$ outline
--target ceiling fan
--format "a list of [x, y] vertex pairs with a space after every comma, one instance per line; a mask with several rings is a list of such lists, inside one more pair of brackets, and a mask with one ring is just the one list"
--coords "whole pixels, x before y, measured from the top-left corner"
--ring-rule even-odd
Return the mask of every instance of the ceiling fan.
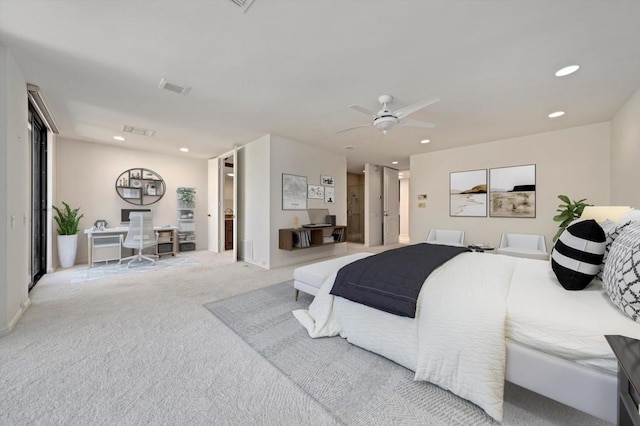
[[405, 117], [440, 100], [434, 96], [419, 102], [398, 109], [394, 111], [389, 110], [387, 104], [392, 103], [393, 97], [389, 95], [383, 95], [378, 98], [379, 103], [382, 104], [382, 109], [376, 113], [356, 104], [348, 106], [352, 109], [372, 117], [372, 121], [369, 123], [341, 130], [335, 133], [339, 133], [371, 125], [375, 126], [379, 130], [386, 135], [389, 130], [396, 124], [401, 126], [429, 128], [436, 127], [433, 123], [407, 119]]

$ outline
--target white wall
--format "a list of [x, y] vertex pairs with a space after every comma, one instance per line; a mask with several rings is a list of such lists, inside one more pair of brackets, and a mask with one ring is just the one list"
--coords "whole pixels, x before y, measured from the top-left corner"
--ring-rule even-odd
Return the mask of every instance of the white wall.
[[294, 251], [285, 251], [278, 248], [280, 228], [293, 228], [293, 216], [298, 216], [300, 225], [307, 223], [309, 219], [306, 211], [282, 210], [282, 173], [306, 176], [308, 185], [320, 185], [320, 175], [329, 175], [335, 177], [335, 204], [325, 204], [324, 200], [314, 199], [307, 199], [307, 208], [324, 208], [329, 209], [329, 214], [336, 215], [336, 225], [346, 225], [347, 197], [347, 180], [346, 157], [303, 144], [277, 135], [270, 135], [270, 162], [270, 230], [269, 240], [270, 256], [269, 267], [273, 268], [308, 261], [346, 252], [346, 244], [335, 244], [327, 246]]
[[7, 334], [13, 328], [28, 304], [28, 287], [30, 280], [30, 225], [31, 221], [30, 206], [30, 142], [28, 136], [28, 106], [26, 84], [21, 72], [7, 48], [0, 43], [0, 215], [2, 219], [0, 223], [0, 336]]
[[[87, 239], [82, 230], [91, 227], [96, 220], [105, 218], [110, 226], [120, 226], [120, 210], [124, 208], [150, 208], [154, 215], [154, 222], [156, 226], [177, 224], [177, 206], [176, 189], [183, 186], [196, 188], [196, 249], [201, 250], [208, 249], [208, 223], [207, 219], [208, 207], [208, 165], [207, 160], [192, 159], [178, 155], [172, 156], [140, 151], [108, 145], [58, 138], [56, 150], [56, 188], [55, 205], [61, 205], [61, 200], [69, 203], [72, 208], [80, 207], [84, 217], [81, 221], [76, 263], [87, 263]], [[138, 206], [130, 204], [119, 197], [115, 189], [116, 180], [120, 174], [130, 168], [146, 168], [154, 171], [164, 179], [166, 187], [165, 194], [158, 202], [147, 206]]]
[[[552, 218], [559, 203], [558, 194], [564, 194], [573, 199], [587, 198], [587, 203], [607, 205], [610, 201], [610, 123], [600, 123], [585, 126], [497, 141], [466, 147], [415, 155], [410, 158], [411, 177], [410, 182], [410, 233], [412, 242], [424, 241], [430, 228], [461, 229], [466, 231], [466, 243], [483, 242], [498, 245], [501, 233], [506, 232], [532, 233], [546, 235], [548, 250], [559, 225]], [[520, 165], [536, 163], [536, 218], [474, 218], [449, 216], [449, 176], [450, 172]], [[426, 208], [418, 208], [417, 194], [427, 194]]]
[[611, 162], [612, 166], [611, 173], [611, 205], [629, 205], [640, 209], [640, 191], [638, 185], [640, 181], [640, 169], [639, 165], [640, 153], [640, 90], [638, 90], [621, 108], [613, 118], [611, 124]]
[[237, 245], [239, 258], [251, 263], [267, 268], [269, 264], [270, 206], [269, 159], [270, 135], [266, 136], [242, 146], [238, 151], [238, 164], [236, 168], [238, 191], [237, 233], [238, 239]]

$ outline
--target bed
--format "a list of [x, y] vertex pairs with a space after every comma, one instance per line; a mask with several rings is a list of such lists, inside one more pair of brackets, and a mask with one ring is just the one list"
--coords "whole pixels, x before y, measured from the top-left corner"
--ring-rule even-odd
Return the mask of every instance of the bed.
[[416, 372], [415, 379], [430, 381], [478, 405], [497, 421], [502, 421], [503, 387], [506, 380], [610, 422], [616, 422], [617, 362], [603, 335], [618, 334], [640, 339], [640, 325], [627, 316], [611, 302], [600, 281], [595, 280], [583, 291], [567, 291], [560, 286], [548, 261], [520, 258], [484, 253], [469, 252], [460, 254], [439, 267], [425, 280], [418, 299], [415, 318], [397, 316], [330, 294], [337, 271], [326, 279], [308, 310], [298, 310], [293, 313], [312, 338], [341, 335], [351, 343], [381, 355]]

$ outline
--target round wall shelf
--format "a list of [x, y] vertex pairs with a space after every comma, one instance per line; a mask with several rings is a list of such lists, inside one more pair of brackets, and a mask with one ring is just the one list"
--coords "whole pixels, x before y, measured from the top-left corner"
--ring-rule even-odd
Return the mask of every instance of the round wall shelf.
[[149, 169], [143, 168], [133, 168], [127, 170], [120, 174], [116, 180], [115, 185], [116, 191], [123, 200], [134, 205], [149, 205], [157, 202], [165, 195], [165, 182], [157, 173]]

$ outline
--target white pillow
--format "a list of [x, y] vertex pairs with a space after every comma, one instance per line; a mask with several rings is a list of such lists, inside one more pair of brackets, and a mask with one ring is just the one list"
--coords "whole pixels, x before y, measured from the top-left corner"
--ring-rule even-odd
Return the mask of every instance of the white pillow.
[[640, 210], [633, 208], [632, 208], [622, 215], [618, 222], [618, 224], [624, 224], [625, 222], [632, 221], [640, 221]]
[[640, 322], [640, 221], [635, 221], [630, 223], [612, 243], [605, 265], [603, 277], [603, 285], [613, 303], [617, 306], [627, 315], [635, 321]]

